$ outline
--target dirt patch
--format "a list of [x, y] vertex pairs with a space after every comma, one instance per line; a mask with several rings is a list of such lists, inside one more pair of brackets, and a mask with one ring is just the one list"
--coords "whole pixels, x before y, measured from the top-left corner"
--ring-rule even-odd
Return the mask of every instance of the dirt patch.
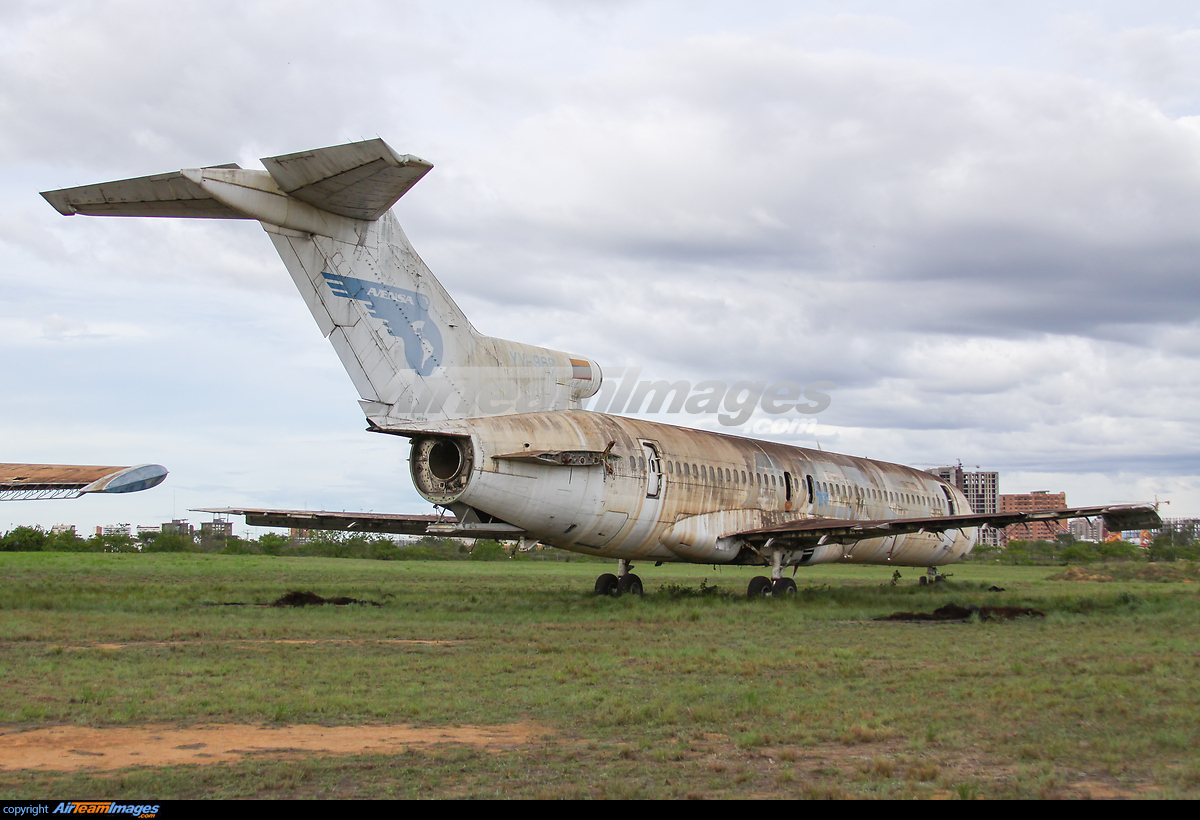
[[373, 601], [355, 599], [348, 597], [325, 598], [310, 591], [291, 591], [271, 603], [271, 607], [295, 607], [327, 605], [343, 606], [355, 604], [379, 607], [383, 605]]
[[234, 601], [201, 603], [200, 607], [297, 607], [326, 605], [341, 606], [355, 605], [380, 607], [384, 604], [374, 601], [356, 599], [344, 596], [325, 598], [311, 591], [290, 591], [269, 604], [256, 604]]
[[118, 643], [88, 643], [65, 645], [53, 645], [53, 647], [68, 650], [97, 649], [115, 650], [129, 648], [178, 648], [219, 644], [226, 646], [239, 646], [264, 647], [272, 645], [355, 645], [377, 644], [400, 645], [438, 646], [457, 644], [461, 641], [401, 639], [368, 639], [334, 638], [332, 639], [229, 639], [166, 641], [142, 641]]
[[909, 612], [896, 612], [875, 620], [884, 621], [921, 622], [925, 621], [946, 622], [964, 622], [976, 613], [981, 621], [1010, 620], [1021, 617], [1045, 617], [1045, 613], [1034, 609], [1019, 607], [1001, 607], [969, 605], [964, 607], [951, 602], [929, 613]]
[[25, 731], [0, 731], [0, 769], [49, 771], [110, 770], [136, 766], [163, 766], [237, 761], [251, 754], [325, 753], [334, 754], [395, 753], [411, 748], [424, 748], [447, 744], [467, 745], [495, 753], [528, 745], [549, 733], [546, 728], [530, 723], [494, 726], [415, 727], [411, 725], [345, 726], [294, 725], [279, 728], [228, 724], [182, 728], [159, 726], [99, 728], [62, 726]]

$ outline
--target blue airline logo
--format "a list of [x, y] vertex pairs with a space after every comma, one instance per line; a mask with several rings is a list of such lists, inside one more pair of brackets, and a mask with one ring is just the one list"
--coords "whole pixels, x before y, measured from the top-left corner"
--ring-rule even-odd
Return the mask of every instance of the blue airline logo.
[[409, 366], [421, 376], [429, 376], [441, 362], [443, 351], [443, 342], [439, 329], [429, 315], [430, 302], [428, 297], [413, 291], [354, 278], [323, 272], [322, 275], [335, 295], [360, 301], [366, 304], [372, 317], [382, 320], [389, 334], [403, 342], [405, 358]]

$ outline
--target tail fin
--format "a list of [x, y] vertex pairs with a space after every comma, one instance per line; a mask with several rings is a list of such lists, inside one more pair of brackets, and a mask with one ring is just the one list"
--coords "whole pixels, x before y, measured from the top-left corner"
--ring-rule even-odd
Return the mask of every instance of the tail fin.
[[265, 172], [218, 166], [43, 193], [44, 197], [62, 214], [258, 219], [267, 231], [323, 334], [329, 339], [358, 390], [364, 412], [377, 428], [400, 429], [424, 421], [575, 408], [599, 389], [602, 374], [596, 363], [583, 357], [479, 335], [413, 249], [389, 208], [432, 168], [428, 162], [409, 155], [399, 155], [379, 139], [264, 159]]

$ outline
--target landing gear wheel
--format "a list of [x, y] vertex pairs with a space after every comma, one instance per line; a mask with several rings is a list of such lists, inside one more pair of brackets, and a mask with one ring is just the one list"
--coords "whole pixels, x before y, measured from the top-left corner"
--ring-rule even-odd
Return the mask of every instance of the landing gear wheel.
[[747, 596], [751, 598], [762, 597], [772, 594], [772, 580], [764, 576], [755, 576], [749, 583], [747, 592]]
[[616, 595], [627, 593], [639, 596], [643, 595], [643, 586], [639, 576], [632, 574], [628, 574], [618, 579], [616, 590]]
[[773, 581], [772, 592], [773, 596], [794, 596], [798, 593], [797, 586], [793, 579], [789, 578], [780, 578]]
[[607, 573], [599, 576], [596, 581], [594, 590], [596, 595], [610, 596], [618, 594], [618, 578], [613, 574]]

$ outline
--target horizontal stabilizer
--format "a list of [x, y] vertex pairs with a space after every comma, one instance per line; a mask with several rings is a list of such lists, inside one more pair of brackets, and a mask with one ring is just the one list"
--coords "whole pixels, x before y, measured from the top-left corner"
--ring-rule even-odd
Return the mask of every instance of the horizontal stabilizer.
[[[63, 215], [81, 214], [103, 216], [163, 217], [245, 219], [250, 217], [221, 203], [179, 171], [168, 173], [45, 192], [41, 195]], [[231, 163], [211, 168], [236, 169], [238, 165]]]
[[431, 163], [413, 156], [398, 154], [381, 139], [365, 141], [261, 159], [263, 164], [283, 192], [325, 211], [350, 218], [371, 221], [377, 220], [433, 167]]

